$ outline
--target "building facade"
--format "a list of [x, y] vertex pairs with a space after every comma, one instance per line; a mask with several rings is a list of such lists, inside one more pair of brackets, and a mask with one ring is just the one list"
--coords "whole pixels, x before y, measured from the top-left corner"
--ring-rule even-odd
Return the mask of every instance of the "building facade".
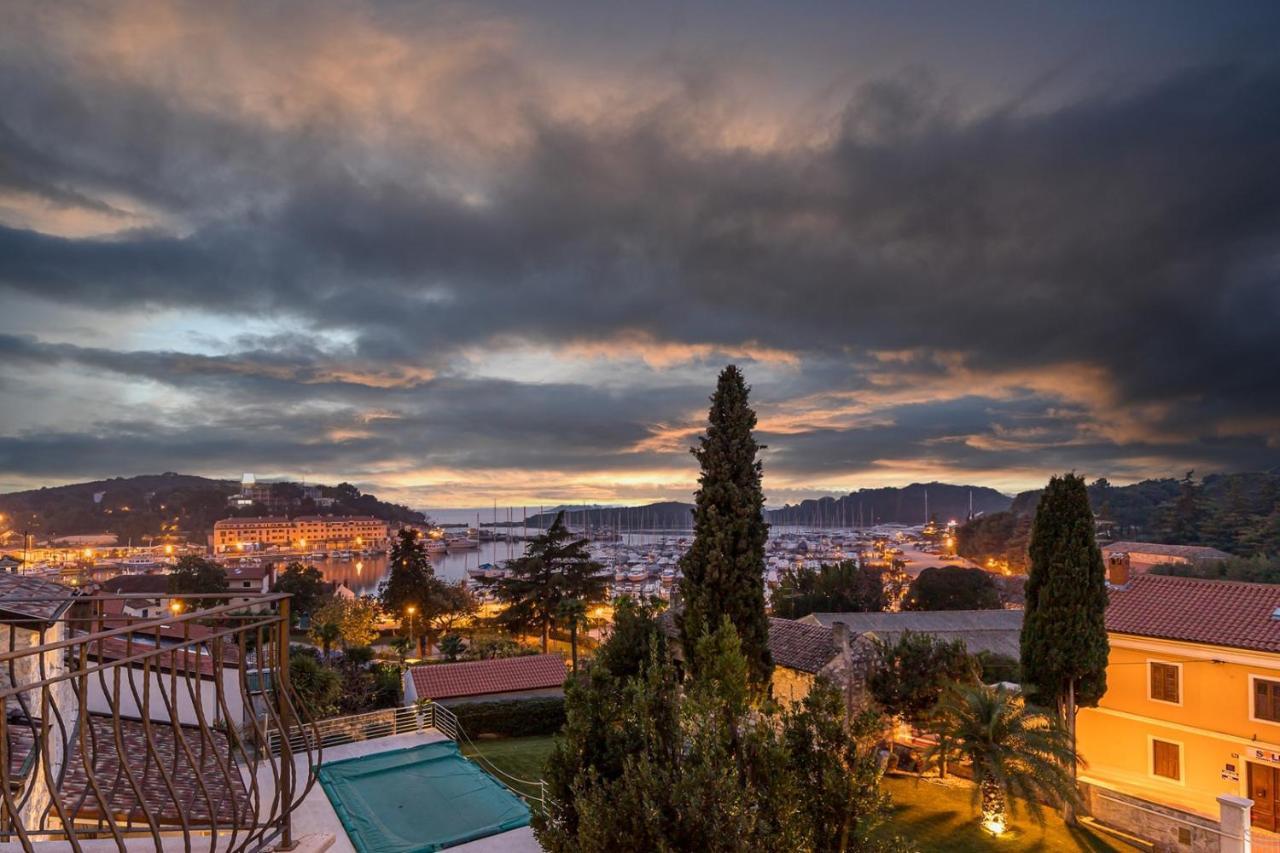
[[390, 533], [388, 522], [369, 516], [302, 516], [292, 519], [280, 516], [223, 519], [215, 522], [212, 540], [213, 551], [218, 554], [233, 553], [271, 548], [307, 550], [352, 549], [384, 546]]
[[1116, 815], [1139, 815], [1146, 803], [1148, 814], [1172, 813], [1170, 831], [1191, 833], [1202, 819], [1215, 818], [1222, 794], [1253, 799], [1251, 819], [1254, 830], [1280, 831], [1280, 613], [1280, 586], [1127, 573], [1128, 565], [1113, 560], [1110, 599], [1106, 620], [1110, 645], [1106, 693], [1097, 708], [1081, 709], [1077, 719], [1078, 750], [1086, 764], [1079, 770], [1096, 817], [1114, 824]]

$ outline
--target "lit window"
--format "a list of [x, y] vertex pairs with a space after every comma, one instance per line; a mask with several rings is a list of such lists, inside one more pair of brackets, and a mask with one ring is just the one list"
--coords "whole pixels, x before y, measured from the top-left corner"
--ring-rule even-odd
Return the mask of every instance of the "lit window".
[[1179, 667], [1171, 664], [1151, 662], [1150, 667], [1150, 695], [1152, 699], [1166, 702], [1179, 703]]
[[1180, 748], [1178, 744], [1156, 740], [1152, 740], [1152, 771], [1153, 775], [1177, 781], [1181, 779], [1180, 766]]

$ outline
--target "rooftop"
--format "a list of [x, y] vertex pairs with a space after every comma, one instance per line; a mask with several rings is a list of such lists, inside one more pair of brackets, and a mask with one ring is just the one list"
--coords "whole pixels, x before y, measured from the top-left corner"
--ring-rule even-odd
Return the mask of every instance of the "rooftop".
[[987, 652], [1018, 658], [1020, 654], [1020, 638], [1023, 610], [993, 610], [812, 613], [799, 621], [830, 627], [836, 621], [845, 623], [852, 635], [872, 634], [885, 642], [895, 642], [903, 632], [925, 633], [946, 641], [963, 640], [969, 653]]
[[[775, 665], [798, 671], [816, 674], [834, 658], [837, 652], [833, 633], [829, 627], [797, 620], [770, 617], [768, 645], [771, 656]], [[659, 623], [668, 637], [678, 640], [679, 633], [672, 611], [667, 609], [659, 618]]]
[[1280, 652], [1280, 621], [1274, 615], [1280, 606], [1280, 585], [1141, 574], [1134, 576], [1123, 588], [1111, 588], [1105, 626], [1111, 632], [1267, 652]]
[[834, 658], [837, 652], [832, 631], [829, 627], [774, 617], [769, 619], [769, 631], [768, 646], [775, 665], [803, 672], [816, 674]]
[[76, 596], [76, 591], [64, 585], [30, 576], [0, 571], [0, 620], [20, 624], [42, 623], [49, 625], [55, 622], [70, 605]]
[[442, 699], [562, 687], [568, 672], [563, 658], [555, 653], [490, 660], [485, 660], [446, 664], [414, 666], [410, 671], [418, 698]]
[[1189, 560], [1219, 560], [1230, 559], [1232, 555], [1215, 548], [1204, 546], [1176, 545], [1131, 541], [1119, 541], [1100, 546], [1104, 553], [1121, 553], [1144, 554], [1181, 558]]
[[111, 578], [102, 582], [101, 587], [102, 592], [106, 594], [131, 593], [148, 593], [163, 594], [168, 592], [169, 575], [165, 574], [126, 574]]

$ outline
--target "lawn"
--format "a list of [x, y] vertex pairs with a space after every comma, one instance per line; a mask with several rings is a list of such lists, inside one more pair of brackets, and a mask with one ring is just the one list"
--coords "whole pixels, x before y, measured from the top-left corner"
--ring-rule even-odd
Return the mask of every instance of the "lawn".
[[[1046, 811], [1046, 826], [1042, 829], [1025, 813], [1011, 822], [1011, 831], [999, 839], [993, 839], [978, 827], [967, 788], [943, 786], [911, 777], [894, 776], [885, 778], [884, 787], [891, 795], [894, 805], [891, 819], [882, 832], [887, 836], [898, 835], [907, 839], [911, 847], [924, 853], [962, 853], [997, 850], [1018, 853], [1025, 851], [1089, 851], [1093, 853], [1133, 853], [1134, 848], [1085, 828], [1068, 829], [1052, 811]], [[479, 764], [492, 772], [486, 763], [521, 780], [535, 781], [542, 778], [544, 764], [553, 742], [551, 735], [478, 741], [474, 746], [464, 746], [463, 753], [471, 758], [478, 751], [483, 760]], [[520, 793], [537, 796], [537, 787], [516, 783], [498, 774], [494, 774]]]
[[1084, 827], [1073, 829], [1067, 827], [1055, 813], [1046, 809], [1046, 826], [1041, 828], [1023, 811], [1011, 823], [1011, 830], [999, 839], [994, 839], [979, 828], [968, 788], [950, 787], [908, 777], [885, 777], [884, 787], [891, 795], [894, 806], [891, 820], [884, 828], [883, 834], [900, 836], [908, 840], [912, 847], [926, 853], [930, 852], [965, 853], [969, 851], [1087, 851], [1132, 853], [1134, 848]]
[[[462, 753], [473, 760], [478, 751], [480, 759], [477, 763], [501, 781], [523, 795], [538, 796], [539, 792], [537, 785], [520, 784], [501, 774], [535, 783], [542, 779], [544, 763], [553, 743], [553, 736], [532, 736], [525, 737], [475, 741], [474, 745], [463, 745]], [[493, 773], [492, 767], [496, 767], [502, 773]]]

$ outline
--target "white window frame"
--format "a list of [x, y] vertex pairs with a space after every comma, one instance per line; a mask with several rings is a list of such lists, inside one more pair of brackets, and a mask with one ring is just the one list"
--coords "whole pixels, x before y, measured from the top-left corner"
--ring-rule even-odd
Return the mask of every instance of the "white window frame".
[[[1181, 662], [1169, 661], [1156, 658], [1147, 658], [1145, 670], [1146, 680], [1146, 695], [1148, 700], [1160, 704], [1179, 707], [1183, 706], [1183, 699], [1185, 691], [1183, 666]], [[1154, 697], [1152, 693], [1152, 664], [1160, 664], [1177, 668], [1178, 700], [1174, 702]]]
[[[1148, 776], [1155, 781], [1186, 786], [1187, 768], [1185, 762], [1185, 747], [1184, 742], [1167, 737], [1161, 737], [1147, 734], [1147, 766]], [[1154, 745], [1155, 741], [1176, 745], [1178, 752], [1178, 763], [1179, 777], [1175, 779], [1154, 773]]]
[[1275, 683], [1280, 683], [1280, 673], [1268, 674], [1264, 675], [1250, 672], [1248, 676], [1248, 699], [1249, 721], [1265, 725], [1280, 726], [1280, 722], [1273, 720], [1257, 717], [1255, 682], [1259, 680]]

